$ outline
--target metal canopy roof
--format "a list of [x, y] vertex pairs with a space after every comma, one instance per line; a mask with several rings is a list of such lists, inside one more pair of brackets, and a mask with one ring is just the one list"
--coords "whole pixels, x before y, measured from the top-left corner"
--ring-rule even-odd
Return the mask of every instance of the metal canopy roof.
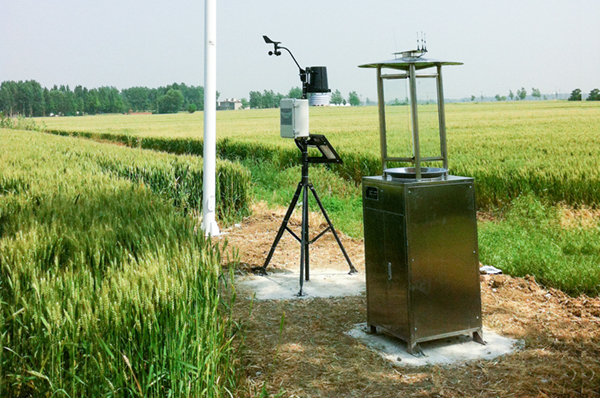
[[364, 68], [376, 68], [380, 66], [384, 68], [388, 68], [402, 70], [408, 71], [410, 64], [414, 64], [416, 70], [418, 70], [433, 67], [439, 65], [462, 65], [462, 62], [458, 62], [446, 61], [430, 59], [419, 57], [403, 57], [384, 61], [365, 64], [363, 65], [359, 65], [359, 67]]

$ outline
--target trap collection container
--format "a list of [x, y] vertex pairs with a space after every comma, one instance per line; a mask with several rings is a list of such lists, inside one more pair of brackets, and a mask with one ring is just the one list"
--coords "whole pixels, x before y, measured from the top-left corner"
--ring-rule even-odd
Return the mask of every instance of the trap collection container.
[[[362, 179], [365, 258], [367, 286], [367, 322], [370, 332], [382, 331], [406, 341], [410, 353], [417, 355], [421, 352], [418, 343], [453, 336], [472, 333], [475, 340], [482, 343], [482, 325], [474, 178], [448, 175], [444, 106], [441, 69], [442, 65], [461, 65], [461, 63], [426, 59], [421, 56], [427, 51], [418, 50], [401, 53], [394, 59], [359, 66], [377, 69], [380, 137], [383, 175], [367, 177]], [[409, 79], [413, 154], [405, 157], [389, 157], [387, 153], [387, 138], [385, 114], [384, 83], [385, 79]], [[439, 156], [420, 157], [416, 82], [418, 78], [436, 78], [440, 147]], [[387, 162], [411, 163], [414, 167], [387, 168]], [[442, 162], [443, 168], [421, 167], [425, 162]], [[421, 69], [436, 68], [435, 73], [417, 74]], [[402, 73], [382, 74], [384, 68], [393, 69]]]

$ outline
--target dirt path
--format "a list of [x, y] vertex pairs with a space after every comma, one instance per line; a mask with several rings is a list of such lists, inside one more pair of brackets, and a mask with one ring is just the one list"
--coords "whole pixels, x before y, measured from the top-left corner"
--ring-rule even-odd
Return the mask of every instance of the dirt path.
[[[523, 340], [522, 346], [516, 353], [490, 361], [477, 361], [464, 365], [411, 368], [397, 368], [354, 339], [344, 334], [356, 324], [366, 321], [366, 296], [329, 299], [255, 301], [251, 304], [244, 294], [239, 295], [234, 314], [245, 324], [245, 354], [243, 360], [247, 375], [248, 396], [258, 396], [264, 382], [272, 395], [281, 392], [283, 397], [397, 397], [412, 396], [435, 397], [600, 397], [600, 299], [584, 297], [572, 298], [559, 291], [540, 287], [533, 278], [513, 278], [505, 276], [483, 277], [481, 283], [484, 319], [484, 326], [504, 335]], [[241, 226], [226, 230], [229, 243], [238, 248], [242, 264], [255, 267], [263, 264], [283, 217], [284, 210], [273, 211], [259, 206], [254, 209], [254, 216], [244, 221]], [[311, 267], [347, 269], [347, 265], [332, 235], [328, 234], [311, 247]], [[271, 263], [273, 267], [295, 269], [299, 266], [299, 244], [286, 232]], [[362, 242], [343, 236], [343, 243], [356, 267], [364, 273], [364, 256]], [[315, 214], [310, 228], [316, 233], [319, 222]], [[299, 230], [300, 221], [296, 217], [291, 224]]]

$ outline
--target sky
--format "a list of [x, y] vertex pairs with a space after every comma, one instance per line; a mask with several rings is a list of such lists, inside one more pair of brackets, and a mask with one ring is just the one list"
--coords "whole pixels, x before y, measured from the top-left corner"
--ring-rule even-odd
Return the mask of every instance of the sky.
[[[418, 32], [425, 32], [429, 58], [462, 62], [463, 66], [448, 66], [443, 69], [445, 98], [505, 95], [523, 87], [530, 93], [533, 86], [543, 94], [568, 93], [578, 87], [585, 93], [600, 86], [600, 0], [505, 0], [501, 1], [443, 0], [402, 1], [396, 0], [306, 0], [299, 2], [284, 0], [217, 0], [217, 87], [221, 98], [248, 98], [250, 91], [271, 90], [285, 94], [293, 87], [300, 86], [297, 66], [285, 52], [279, 57], [267, 55], [272, 46], [264, 43], [261, 35], [267, 35], [291, 50], [301, 66], [326, 66], [330, 88], [341, 92], [344, 97], [354, 90], [364, 99], [376, 99], [375, 70], [356, 67], [361, 64], [391, 59], [393, 52], [416, 49]], [[0, 0], [0, 80], [36, 80], [44, 86], [63, 85], [93, 87], [114, 86], [120, 89], [136, 86], [158, 87], [176, 82], [204, 86], [204, 0], [109, 0], [97, 1], [63, 0]]]

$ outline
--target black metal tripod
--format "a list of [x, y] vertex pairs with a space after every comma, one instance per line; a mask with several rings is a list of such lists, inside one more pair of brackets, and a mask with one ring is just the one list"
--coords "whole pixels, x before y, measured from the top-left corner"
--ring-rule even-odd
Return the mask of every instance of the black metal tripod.
[[[302, 176], [273, 244], [264, 265], [256, 268], [254, 270], [266, 276], [266, 269], [284, 232], [287, 230], [293, 237], [301, 243], [300, 270], [300, 288], [298, 296], [303, 296], [303, 280], [309, 281], [310, 272], [309, 261], [309, 245], [314, 243], [328, 231], [331, 230], [343, 254], [349, 265], [351, 275], [358, 272], [353, 265], [342, 244], [313, 185], [309, 181], [309, 163], [341, 163], [342, 161], [324, 136], [320, 135], [312, 135], [309, 137], [298, 138], [294, 141], [302, 153]], [[322, 213], [328, 224], [328, 227], [322, 231], [313, 239], [309, 241], [309, 227], [308, 220], [309, 216], [308, 203], [308, 192], [309, 188], [312, 193]], [[302, 192], [302, 226], [301, 237], [299, 237], [287, 226], [297, 203]], [[321, 152], [323, 157], [308, 157], [308, 147], [317, 147]]]

